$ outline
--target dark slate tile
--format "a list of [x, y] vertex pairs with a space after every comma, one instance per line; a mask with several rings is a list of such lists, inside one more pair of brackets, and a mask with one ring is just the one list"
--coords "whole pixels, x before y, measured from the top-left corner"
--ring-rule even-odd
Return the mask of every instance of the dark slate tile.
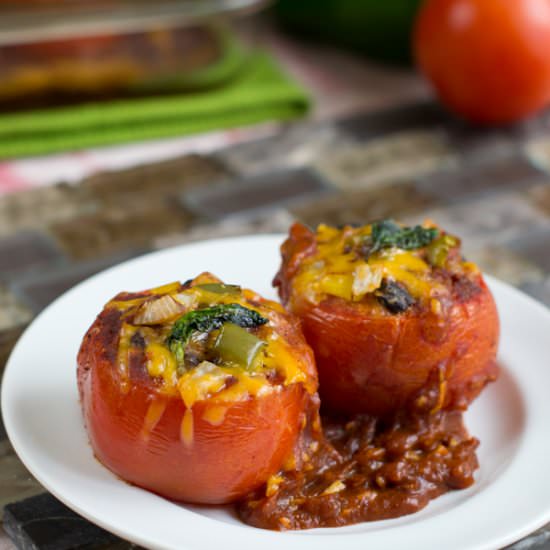
[[468, 239], [463, 243], [467, 259], [475, 263], [485, 272], [499, 279], [515, 286], [519, 286], [528, 282], [540, 281], [544, 276], [542, 270], [538, 267], [508, 248], [496, 244], [495, 239], [491, 238], [483, 245], [477, 248], [475, 239]]
[[505, 548], [504, 550], [548, 550], [550, 547], [550, 523], [549, 523], [523, 539]]
[[118, 171], [95, 174], [82, 182], [81, 186], [103, 205], [112, 206], [124, 206], [157, 205], [161, 204], [168, 198], [174, 198], [182, 191], [206, 184], [213, 181], [220, 181], [233, 177], [233, 173], [221, 160], [199, 155], [187, 155], [185, 156]]
[[510, 248], [518, 254], [523, 257], [542, 268], [545, 272], [550, 273], [550, 228], [545, 228], [532, 231], [524, 234], [506, 243], [506, 246]]
[[522, 131], [519, 126], [514, 125], [507, 127], [492, 128], [488, 127], [477, 127], [458, 119], [453, 119], [447, 127], [450, 142], [455, 150], [459, 153], [467, 160], [472, 160], [485, 156], [488, 156], [483, 153], [496, 154], [504, 149], [512, 150], [519, 149], [521, 142]]
[[0, 277], [5, 280], [15, 277], [19, 277], [21, 273], [42, 269], [49, 266], [63, 262], [64, 256], [61, 251], [52, 240], [49, 236], [41, 232], [29, 231], [23, 231], [15, 234], [11, 236], [0, 239]]
[[165, 204], [148, 203], [144, 197], [143, 202], [138, 208], [130, 208], [124, 203], [115, 207], [103, 209], [96, 214], [52, 225], [49, 229], [73, 260], [81, 260], [94, 259], [136, 248], [149, 247], [154, 239], [161, 236], [179, 232], [187, 228], [193, 220], [193, 215], [172, 201]]
[[466, 165], [461, 168], [433, 174], [420, 179], [418, 185], [419, 189], [429, 192], [443, 200], [449, 201], [460, 198], [486, 194], [492, 192], [510, 189], [521, 191], [526, 191], [536, 184], [546, 180], [548, 176], [532, 165], [524, 155], [518, 154], [495, 159], [472, 165]]
[[538, 185], [534, 187], [529, 191], [528, 196], [529, 199], [535, 208], [542, 213], [550, 218], [550, 180], [542, 185]]
[[[25, 328], [23, 325], [15, 328], [0, 331], [0, 381], [2, 380], [6, 363], [9, 356], [14, 346]], [[0, 413], [0, 440], [4, 439], [6, 435], [5, 429], [2, 420], [2, 416]]]
[[[30, 473], [16, 454], [8, 439], [2, 439], [0, 442], [0, 521], [2, 521], [2, 516], [5, 505], [31, 497], [44, 492], [44, 489]], [[2, 548], [2, 544], [0, 539], [0, 548]]]
[[386, 134], [395, 132], [447, 124], [452, 120], [439, 104], [432, 102], [422, 102], [369, 113], [362, 115], [358, 115], [338, 121], [337, 128], [361, 141], [377, 137]]
[[60, 184], [36, 188], [0, 196], [0, 235], [4, 236], [11, 235], [24, 230], [39, 230], [49, 223], [74, 218], [91, 212], [96, 209], [96, 203], [84, 187], [78, 185]]
[[523, 291], [532, 296], [532, 297], [550, 307], [550, 278], [542, 281], [530, 281], [523, 284], [520, 287]]
[[295, 169], [256, 175], [226, 183], [189, 192], [181, 196], [182, 203], [197, 214], [204, 217], [217, 220], [221, 217], [238, 213], [266, 210], [291, 203], [295, 204], [301, 201], [334, 192], [336, 190], [331, 186], [313, 170], [306, 168]]
[[335, 150], [344, 148], [357, 142], [350, 136], [346, 136], [332, 125], [325, 122], [310, 122], [296, 125], [288, 125], [276, 131], [274, 135], [232, 145], [215, 152], [214, 155], [237, 174], [246, 176], [279, 171], [283, 168], [289, 168], [307, 165]]
[[160, 249], [205, 240], [241, 236], [281, 233], [286, 234], [288, 229], [295, 219], [286, 209], [276, 209], [267, 213], [259, 212], [254, 216], [232, 216], [224, 218], [217, 222], [208, 221], [205, 223], [196, 225], [184, 233], [161, 238], [154, 243], [155, 247]]
[[424, 211], [415, 216], [409, 216], [403, 220], [409, 224], [421, 223], [426, 218], [433, 220], [452, 234], [460, 236], [463, 242], [466, 253], [474, 248], [497, 245], [506, 248], [510, 242], [515, 241], [520, 235], [528, 235], [540, 232], [550, 231], [550, 222], [533, 207], [522, 193], [508, 191], [480, 197], [465, 197], [461, 200], [448, 201], [441, 206]]
[[363, 224], [377, 219], [388, 218], [400, 218], [407, 214], [420, 211], [435, 205], [436, 201], [429, 195], [415, 189], [414, 184], [410, 182], [389, 185], [361, 191], [350, 192], [313, 201], [301, 206], [290, 208], [291, 213], [301, 221], [313, 227], [321, 223], [336, 225], [351, 223]]
[[28, 323], [32, 317], [32, 312], [26, 305], [21, 302], [12, 290], [8, 287], [8, 283], [0, 283], [0, 331], [6, 331]]
[[0, 441], [2, 441], [6, 439], [7, 437], [7, 433], [3, 422], [3, 418], [1, 414], [0, 417]]
[[477, 126], [460, 118], [449, 116], [447, 127], [450, 140], [456, 150], [469, 159], [478, 157], [480, 152], [487, 151], [496, 152], [504, 146], [504, 148], [520, 150], [525, 141], [543, 132], [545, 123], [542, 116], [536, 116], [514, 123], [497, 127]]
[[121, 539], [99, 527], [89, 522], [68, 508], [49, 493], [45, 493], [5, 506], [4, 513], [4, 529], [17, 547], [22, 550], [69, 550], [76, 549], [97, 550], [118, 549], [123, 550], [138, 547]]
[[0, 331], [0, 377], [1, 377], [6, 362], [15, 344], [19, 338], [26, 326], [19, 326], [6, 330]]
[[365, 142], [333, 148], [315, 159], [314, 166], [336, 186], [349, 191], [371, 188], [396, 182], [403, 182], [456, 166], [456, 156], [448, 144], [446, 134], [437, 128], [406, 132], [398, 132]]
[[85, 279], [109, 267], [145, 253], [148, 249], [133, 249], [121, 254], [96, 261], [81, 262], [60, 268], [30, 274], [19, 279], [12, 284], [12, 289], [21, 300], [36, 313], [40, 311], [65, 291]]

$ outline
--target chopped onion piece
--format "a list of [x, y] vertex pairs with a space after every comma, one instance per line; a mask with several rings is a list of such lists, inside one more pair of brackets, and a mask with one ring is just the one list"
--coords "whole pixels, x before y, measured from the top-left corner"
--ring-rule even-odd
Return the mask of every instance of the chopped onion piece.
[[382, 269], [377, 266], [373, 268], [368, 263], [362, 263], [355, 268], [354, 273], [354, 278], [352, 288], [352, 294], [355, 299], [361, 299], [363, 296], [376, 290], [381, 286], [383, 273]]
[[134, 319], [134, 324], [149, 325], [153, 325], [162, 323], [171, 320], [180, 315], [184, 312], [186, 308], [182, 304], [177, 302], [171, 295], [165, 295], [158, 299], [149, 301], [143, 304], [139, 309]]
[[197, 300], [196, 295], [192, 294], [184, 293], [179, 293], [172, 296], [175, 301], [184, 306], [186, 310], [190, 310]]

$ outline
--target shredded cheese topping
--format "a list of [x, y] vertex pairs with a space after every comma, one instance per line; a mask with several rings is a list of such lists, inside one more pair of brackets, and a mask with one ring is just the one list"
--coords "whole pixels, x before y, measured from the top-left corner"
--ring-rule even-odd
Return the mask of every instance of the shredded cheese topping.
[[[303, 260], [292, 283], [298, 295], [315, 304], [330, 296], [338, 297], [348, 301], [361, 302], [370, 297], [383, 286], [383, 281], [391, 281], [402, 285], [415, 300], [428, 304], [446, 292], [445, 286], [436, 275], [436, 268], [443, 268], [449, 271], [464, 274], [478, 271], [475, 265], [464, 261], [459, 254], [449, 252], [460, 250], [460, 239], [441, 233], [431, 244], [415, 249], [403, 249], [396, 246], [387, 247], [370, 252], [367, 245], [372, 234], [372, 226], [368, 225], [358, 228], [349, 226], [339, 229], [321, 224], [316, 231], [316, 252]], [[433, 265], [430, 260], [435, 256], [441, 265]], [[425, 227], [433, 227], [430, 223]]]

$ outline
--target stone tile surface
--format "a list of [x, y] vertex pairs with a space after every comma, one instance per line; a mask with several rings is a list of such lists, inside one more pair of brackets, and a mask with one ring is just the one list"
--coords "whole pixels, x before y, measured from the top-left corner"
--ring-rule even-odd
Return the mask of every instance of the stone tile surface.
[[81, 184], [92, 197], [100, 204], [102, 208], [109, 207], [119, 210], [141, 208], [146, 204], [156, 208], [168, 202], [182, 192], [208, 182], [222, 181], [231, 177], [232, 171], [224, 166], [223, 161], [196, 155], [190, 155], [150, 165], [139, 166], [118, 172], [102, 173], [90, 177]]
[[45, 225], [52, 223], [57, 223], [94, 212], [97, 208], [97, 204], [84, 186], [74, 186], [63, 184], [35, 189], [27, 191], [0, 196], [0, 238], [26, 230], [39, 230]]
[[317, 124], [288, 125], [274, 137], [265, 138], [251, 142], [232, 146], [215, 153], [215, 157], [219, 159], [237, 174], [247, 176], [279, 171], [283, 165], [286, 168], [295, 168], [315, 163], [317, 159], [326, 155], [337, 148], [344, 148], [353, 144], [354, 140], [336, 127], [332, 125], [316, 123]]
[[337, 122], [337, 127], [359, 141], [364, 141], [384, 135], [418, 128], [435, 127], [450, 123], [450, 118], [438, 104], [430, 102], [408, 104], [395, 108], [353, 116]]
[[184, 206], [199, 216], [215, 221], [227, 216], [250, 211], [264, 211], [288, 204], [304, 203], [309, 200], [335, 192], [334, 188], [324, 181], [315, 171], [305, 168], [299, 168], [256, 175], [223, 184], [188, 192], [181, 196], [181, 200]]
[[550, 219], [539, 213], [524, 197], [522, 193], [504, 191], [497, 194], [493, 194], [470, 200], [450, 202], [445, 205], [426, 210], [413, 216], [408, 216], [403, 219], [408, 223], [418, 223], [427, 218], [434, 220], [451, 233], [458, 235], [462, 238], [466, 252], [484, 245], [504, 244], [518, 235], [524, 235], [531, 232], [550, 230]]
[[548, 175], [534, 167], [525, 156], [517, 153], [512, 153], [501, 158], [494, 158], [490, 161], [471, 163], [467, 166], [461, 166], [461, 170], [449, 170], [428, 175], [420, 180], [419, 187], [430, 192], [446, 201], [455, 201], [464, 197], [469, 197], [477, 195], [486, 195], [492, 192], [498, 192], [512, 189], [523, 193], [539, 182], [549, 180]]
[[535, 228], [531, 231], [523, 233], [516, 237], [512, 237], [508, 243], [508, 247], [527, 260], [537, 265], [546, 272], [550, 272], [550, 228], [545, 227], [543, 228]]
[[431, 196], [416, 189], [414, 183], [395, 183], [366, 190], [342, 193], [341, 195], [322, 198], [290, 209], [291, 213], [305, 223], [313, 227], [321, 223], [338, 225], [348, 223], [365, 223], [370, 220], [389, 217], [400, 218], [408, 214], [421, 211], [438, 203]]
[[546, 171], [550, 171], [550, 137], [546, 135], [527, 141], [524, 148], [526, 153], [533, 163], [533, 164]]
[[231, 237], [250, 235], [282, 233], [286, 233], [291, 223], [295, 220], [294, 216], [284, 209], [278, 209], [265, 214], [254, 216], [239, 217], [235, 216], [225, 219], [217, 223], [205, 223], [197, 225], [183, 234], [177, 234], [165, 236], [160, 238], [155, 241], [154, 246], [159, 249], [204, 240]]
[[16, 544], [19, 549], [24, 550], [38, 549], [45, 550], [70, 550], [74, 549], [107, 550], [138, 548], [139, 547], [123, 541], [114, 535], [89, 522], [68, 508], [50, 494], [45, 493], [16, 503], [5, 506], [4, 527]]
[[52, 265], [59, 264], [65, 259], [61, 251], [52, 239], [42, 232], [34, 231], [23, 231], [0, 239], [0, 278], [5, 280], [12, 276], [33, 270], [39, 270]]
[[513, 285], [520, 285], [528, 282], [533, 283], [540, 281], [544, 277], [544, 272], [541, 268], [524, 258], [519, 254], [512, 251], [502, 246], [489, 244], [478, 248], [472, 246], [468, 246], [467, 259], [476, 263], [485, 272], [501, 280]]
[[22, 333], [25, 327], [24, 325], [21, 325], [0, 331], [0, 376], [2, 375], [4, 367], [10, 353], [18, 339]]
[[13, 291], [0, 282], [0, 342], [1, 340], [1, 335], [5, 333], [8, 334], [15, 327], [17, 327], [31, 320], [32, 316], [31, 310], [13, 293]]
[[548, 550], [550, 547], [550, 523], [536, 531], [530, 536], [505, 548], [505, 550]]
[[535, 208], [546, 216], [550, 217], [550, 178], [546, 183], [532, 187], [528, 193], [528, 197], [530, 201]]
[[86, 261], [73, 264], [69, 267], [45, 270], [39, 273], [32, 273], [20, 278], [12, 284], [12, 288], [20, 300], [31, 310], [36, 314], [40, 311], [65, 291], [87, 278], [107, 268], [144, 253], [147, 249], [131, 249], [119, 254], [103, 259]]
[[325, 155], [318, 157], [314, 164], [322, 174], [342, 188], [349, 191], [368, 188], [400, 179], [407, 180], [434, 172], [449, 169], [456, 165], [457, 159], [447, 142], [446, 134], [438, 130], [419, 130], [393, 134], [362, 143], [340, 147], [336, 147]]
[[152, 241], [156, 237], [163, 234], [181, 232], [190, 225], [193, 216], [174, 203], [170, 203], [149, 208], [142, 206], [139, 210], [111, 209], [106, 209], [92, 216], [82, 217], [50, 226], [49, 230], [57, 239], [69, 256], [74, 260], [85, 260], [103, 257], [132, 248], [146, 248]]
[[15, 453], [11, 445], [7, 439], [0, 440], [0, 519], [5, 505], [15, 501], [23, 499], [44, 492], [44, 488], [36, 481], [21, 462]]
[[537, 300], [541, 302], [550, 307], [550, 278], [546, 278], [542, 280], [530, 281], [523, 282], [520, 286], [520, 289], [533, 297]]

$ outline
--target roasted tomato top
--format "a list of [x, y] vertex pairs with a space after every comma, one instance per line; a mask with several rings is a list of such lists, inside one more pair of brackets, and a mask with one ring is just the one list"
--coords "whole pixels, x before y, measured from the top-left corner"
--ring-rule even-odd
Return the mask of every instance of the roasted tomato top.
[[284, 463], [293, 460], [292, 451], [302, 425], [305, 404], [317, 391], [317, 379], [311, 350], [305, 343], [298, 324], [278, 304], [265, 300], [252, 291], [225, 284], [210, 274], [205, 273], [184, 284], [174, 283], [139, 293], [121, 293], [108, 303], [84, 339], [79, 356], [78, 382], [86, 421], [92, 445], [99, 459], [124, 479], [174, 499], [212, 503], [227, 502], [244, 495], [278, 471]]
[[295, 224], [282, 247], [282, 266], [274, 281], [285, 305], [302, 320], [304, 334], [315, 353], [320, 382], [320, 393], [323, 406], [339, 412], [385, 415], [404, 407], [437, 370], [441, 380], [442, 407], [465, 407], [498, 372], [495, 361], [499, 330], [498, 316], [493, 299], [477, 267], [463, 259], [459, 239], [430, 223], [408, 228], [389, 219], [360, 227], [337, 228], [321, 225], [315, 232], [300, 224]]
[[311, 367], [300, 355], [294, 353], [274, 322], [284, 311], [279, 304], [265, 300], [252, 291], [235, 285], [224, 284], [211, 274], [206, 273], [183, 285], [177, 282], [137, 294], [121, 293], [107, 304], [106, 309], [115, 308], [121, 312], [121, 323], [117, 362], [123, 381], [130, 381], [131, 369], [136, 353], [143, 358], [142, 366], [150, 378], [149, 382], [159, 394], [179, 395], [190, 411], [195, 402], [207, 399], [212, 402], [241, 400], [252, 395], [261, 395], [275, 390], [278, 386], [304, 382], [311, 392], [315, 391]]
[[[474, 264], [464, 261], [461, 255], [459, 239], [430, 224], [406, 228], [390, 219], [359, 227], [345, 226], [340, 229], [321, 224], [315, 233], [306, 232], [304, 238], [309, 234], [309, 250], [295, 261], [292, 285], [297, 292], [291, 296], [317, 304], [329, 297], [335, 297], [361, 304], [373, 314], [386, 315], [402, 313], [412, 308], [428, 308], [439, 311], [450, 296], [449, 278], [460, 278], [466, 286], [470, 281], [474, 286], [480, 272]], [[287, 247], [283, 254], [290, 252]]]

